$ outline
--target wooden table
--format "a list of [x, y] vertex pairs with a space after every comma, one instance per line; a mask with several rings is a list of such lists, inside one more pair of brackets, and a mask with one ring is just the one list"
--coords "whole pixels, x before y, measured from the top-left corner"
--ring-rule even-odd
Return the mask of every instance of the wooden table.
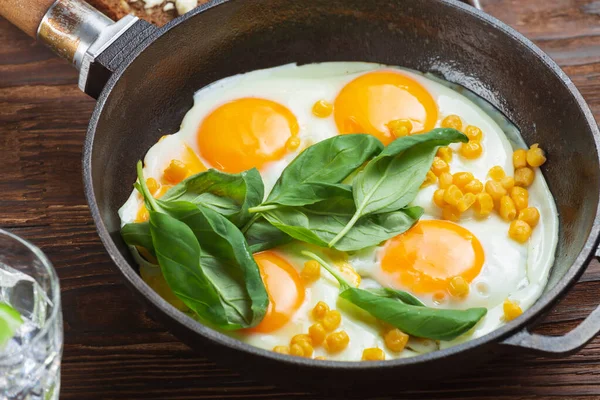
[[[61, 279], [65, 330], [65, 347], [62, 368], [62, 399], [232, 399], [265, 398], [326, 399], [332, 394], [310, 394], [285, 391], [248, 380], [207, 360], [202, 353], [193, 352], [168, 332], [166, 328], [150, 319], [125, 286], [99, 241], [84, 197], [81, 176], [81, 154], [84, 137], [94, 101], [77, 90], [75, 70], [0, 18], [0, 225], [40, 246], [53, 262]], [[553, 396], [566, 399], [600, 398], [600, 336], [576, 355], [557, 359], [523, 356], [517, 359], [501, 358], [482, 368], [475, 374], [448, 382], [444, 389], [404, 392], [400, 376], [396, 397], [422, 399], [522, 399]], [[596, 114], [600, 117], [600, 1], [570, 0], [483, 0], [485, 9], [532, 39], [553, 57], [573, 80]], [[544, 333], [561, 334], [576, 326], [600, 301], [600, 265], [595, 260], [581, 280], [538, 330]]]

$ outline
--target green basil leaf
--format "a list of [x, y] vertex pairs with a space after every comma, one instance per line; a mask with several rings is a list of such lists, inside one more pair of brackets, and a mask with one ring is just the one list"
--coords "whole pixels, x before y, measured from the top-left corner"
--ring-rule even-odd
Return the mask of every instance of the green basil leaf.
[[121, 230], [121, 235], [126, 244], [130, 246], [140, 246], [146, 249], [153, 255], [155, 255], [154, 248], [151, 235], [149, 222], [145, 222], [141, 223], [130, 223], [123, 226]]
[[387, 297], [393, 299], [397, 299], [408, 305], [421, 306], [426, 306], [420, 300], [411, 294], [407, 292], [399, 290], [388, 288], [383, 288], [379, 289], [370, 289], [369, 291], [379, 296], [383, 297]]
[[187, 201], [207, 207], [225, 216], [237, 226], [243, 226], [250, 218], [248, 208], [258, 206], [264, 199], [264, 189], [262, 179], [258, 171], [254, 168], [238, 174], [228, 174], [212, 169], [193, 175], [167, 191], [161, 198], [162, 201]]
[[380, 153], [383, 148], [382, 143], [372, 135], [360, 134], [348, 134], [335, 136], [312, 145], [299, 154], [284, 170], [263, 205], [301, 206], [318, 202], [337, 195], [339, 191], [345, 191], [345, 186], [339, 183], [365, 162]]
[[280, 245], [288, 243], [292, 241], [292, 237], [275, 227], [265, 220], [261, 218], [253, 223], [245, 233], [245, 237], [248, 243], [250, 251], [254, 253], [270, 249]]
[[0, 349], [1, 351], [4, 347], [15, 334], [18, 328], [23, 324], [23, 320], [19, 312], [11, 306], [5, 303], [0, 303]]

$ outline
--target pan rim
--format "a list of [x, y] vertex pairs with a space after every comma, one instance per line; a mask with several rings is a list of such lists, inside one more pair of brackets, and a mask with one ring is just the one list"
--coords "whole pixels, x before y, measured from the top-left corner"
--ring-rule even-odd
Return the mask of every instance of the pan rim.
[[[327, 369], [334, 368], [344, 370], [364, 370], [402, 367], [435, 361], [455, 354], [470, 351], [487, 344], [497, 343], [525, 329], [564, 296], [585, 270], [593, 257], [600, 241], [600, 201], [597, 206], [591, 230], [583, 247], [565, 274], [555, 286], [543, 295], [527, 310], [518, 318], [485, 335], [448, 348], [412, 357], [365, 363], [353, 361], [323, 361], [285, 355], [262, 349], [240, 341], [201, 324], [176, 309], [165, 301], [146, 284], [121, 254], [112, 239], [110, 233], [102, 220], [93, 189], [92, 170], [91, 165], [94, 139], [98, 122], [112, 90], [131, 63], [160, 36], [199, 14], [225, 3], [237, 0], [213, 0], [155, 30], [109, 79], [99, 97], [92, 115], [86, 136], [83, 154], [83, 175], [85, 194], [98, 233], [103, 244], [109, 255], [122, 274], [135, 289], [170, 319], [176, 322], [190, 331], [214, 343], [256, 356], [290, 364]], [[554, 61], [531, 41], [498, 19], [457, 0], [431, 0], [444, 5], [456, 8], [473, 18], [480, 20], [530, 51], [563, 83], [575, 101], [592, 133], [596, 154], [600, 159], [600, 134], [591, 110], [571, 80]]]

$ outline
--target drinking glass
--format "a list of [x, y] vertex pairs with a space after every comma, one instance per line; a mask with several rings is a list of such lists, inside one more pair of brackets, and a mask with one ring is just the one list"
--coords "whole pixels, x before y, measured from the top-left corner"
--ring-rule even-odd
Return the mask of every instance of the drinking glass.
[[58, 399], [60, 387], [60, 362], [63, 346], [63, 328], [58, 277], [49, 260], [36, 246], [6, 231], [0, 229], [0, 303], [9, 304], [21, 314], [23, 323], [17, 330], [13, 338], [0, 349], [0, 400], [51, 400]]

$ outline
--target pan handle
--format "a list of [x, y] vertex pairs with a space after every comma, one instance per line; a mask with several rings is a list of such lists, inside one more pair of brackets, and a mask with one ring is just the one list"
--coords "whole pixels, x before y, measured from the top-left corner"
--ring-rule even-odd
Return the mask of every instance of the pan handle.
[[[526, 328], [505, 340], [501, 344], [509, 347], [522, 348], [547, 356], [562, 356], [574, 353], [584, 346], [596, 336], [600, 331], [600, 305], [590, 313], [581, 324], [563, 336], [549, 336], [537, 334], [529, 332]], [[596, 258], [600, 260], [600, 247], [596, 251]]]

